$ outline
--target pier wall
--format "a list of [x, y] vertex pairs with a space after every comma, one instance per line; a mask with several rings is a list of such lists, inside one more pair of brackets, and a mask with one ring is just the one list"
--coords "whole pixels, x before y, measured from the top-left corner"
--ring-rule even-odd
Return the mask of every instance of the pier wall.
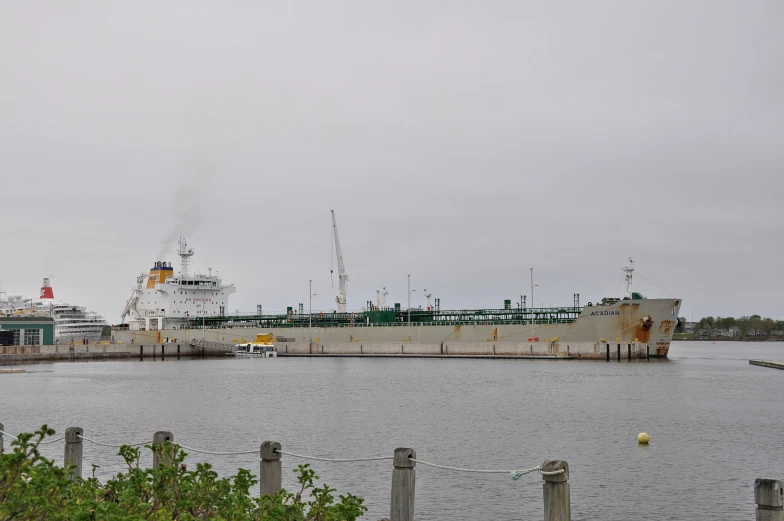
[[161, 357], [194, 356], [225, 356], [224, 352], [203, 352], [202, 348], [193, 347], [188, 343], [174, 344], [116, 344], [95, 344], [68, 346], [64, 345], [22, 346], [0, 346], [0, 363], [17, 363], [21, 361], [39, 361], [107, 359], [149, 358]]
[[[584, 359], [605, 360], [607, 356], [607, 344], [601, 343], [522, 343], [457, 342], [429, 343], [399, 343], [383, 342], [369, 343], [351, 342], [321, 343], [285, 342], [276, 344], [280, 355], [398, 355], [457, 356], [503, 356], [507, 357], [526, 356], [566, 357], [574, 359]], [[636, 343], [621, 344], [621, 360], [636, 359], [647, 359], [650, 354], [646, 344]], [[610, 360], [618, 360], [618, 350], [617, 345], [610, 345]]]
[[[646, 359], [653, 353], [647, 344], [637, 343], [613, 344], [586, 342], [450, 342], [413, 343], [401, 342], [326, 342], [322, 343], [308, 342], [275, 342], [280, 355], [321, 356], [417, 356], [458, 357], [462, 356], [481, 357], [550, 357], [592, 360], [614, 360]], [[29, 346], [0, 346], [0, 363], [11, 363], [29, 360], [79, 360], [122, 358], [128, 359], [191, 356], [225, 357], [227, 352], [191, 345], [187, 342], [181, 341], [177, 343], [155, 344], [142, 344], [127, 342], [109, 344]]]

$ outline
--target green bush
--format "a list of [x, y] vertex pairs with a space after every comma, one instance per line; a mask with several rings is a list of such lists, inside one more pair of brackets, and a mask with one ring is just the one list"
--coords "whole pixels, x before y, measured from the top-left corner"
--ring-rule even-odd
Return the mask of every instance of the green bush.
[[103, 521], [167, 520], [180, 521], [204, 520], [227, 521], [354, 521], [367, 511], [362, 499], [351, 494], [339, 495], [337, 503], [334, 494], [336, 490], [326, 485], [318, 487], [314, 484], [318, 478], [307, 463], [296, 468], [300, 488], [295, 494], [283, 490], [270, 496], [252, 497], [249, 491], [259, 482], [249, 470], [241, 469], [230, 478], [220, 478], [208, 463], [197, 463], [195, 470], [189, 470], [184, 461], [187, 455], [175, 444], [167, 444], [163, 447], [148, 445], [147, 449], [156, 451], [172, 464], [153, 469], [139, 468], [140, 449], [124, 445], [119, 451], [127, 466], [127, 471], [118, 474], [103, 484], [93, 476], [72, 482], [68, 470], [41, 456], [38, 449], [40, 442], [55, 433], [45, 425], [34, 434], [22, 434], [12, 444], [13, 450], [0, 455], [0, 521], [24, 520]]

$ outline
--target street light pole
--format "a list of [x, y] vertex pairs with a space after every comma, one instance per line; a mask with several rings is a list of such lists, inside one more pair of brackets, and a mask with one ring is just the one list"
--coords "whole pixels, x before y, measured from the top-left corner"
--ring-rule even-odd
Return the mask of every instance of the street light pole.
[[411, 330], [410, 332], [411, 324], [411, 319], [410, 315], [411, 305], [410, 301], [411, 291], [412, 291], [410, 287], [410, 274], [408, 274], [408, 312], [407, 310], [408, 316], [408, 340], [410, 343], [411, 339]]
[[534, 333], [534, 310], [535, 306], [534, 302], [534, 295], [533, 272], [533, 268], [534, 267], [530, 268], [531, 284], [531, 291], [532, 297], [531, 301], [532, 305], [531, 316], [531, 340], [533, 343]]
[[312, 327], [312, 279], [310, 279], [309, 282], [309, 327]]

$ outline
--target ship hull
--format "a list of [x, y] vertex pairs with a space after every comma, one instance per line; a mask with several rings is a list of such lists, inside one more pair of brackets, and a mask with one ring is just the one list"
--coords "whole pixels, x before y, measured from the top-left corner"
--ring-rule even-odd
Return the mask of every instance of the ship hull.
[[115, 337], [126, 342], [132, 339], [137, 343], [151, 343], [167, 337], [185, 340], [202, 336], [210, 340], [220, 342], [242, 342], [259, 334], [274, 333], [282, 354], [287, 344], [293, 349], [321, 350], [325, 353], [331, 349], [345, 352], [370, 353], [373, 349], [367, 346], [377, 346], [380, 351], [398, 352], [414, 349], [413, 344], [423, 346], [423, 353], [442, 353], [445, 345], [448, 354], [499, 354], [507, 352], [511, 355], [537, 354], [602, 359], [608, 356], [627, 358], [633, 349], [633, 358], [667, 358], [681, 303], [680, 299], [644, 299], [620, 301], [610, 305], [585, 306], [577, 319], [570, 323], [528, 324], [499, 324], [480, 322], [449, 325], [410, 325], [404, 323], [383, 326], [348, 324], [344, 327], [287, 327], [269, 328], [247, 327], [228, 327], [208, 329], [202, 333], [199, 329], [166, 329], [159, 331], [115, 331]]

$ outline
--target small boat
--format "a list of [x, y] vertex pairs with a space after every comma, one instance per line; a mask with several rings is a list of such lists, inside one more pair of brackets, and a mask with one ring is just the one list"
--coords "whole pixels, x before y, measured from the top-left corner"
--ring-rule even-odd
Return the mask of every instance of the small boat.
[[244, 357], [267, 358], [277, 357], [277, 348], [271, 344], [249, 343], [242, 343], [234, 346], [232, 353], [234, 357]]

